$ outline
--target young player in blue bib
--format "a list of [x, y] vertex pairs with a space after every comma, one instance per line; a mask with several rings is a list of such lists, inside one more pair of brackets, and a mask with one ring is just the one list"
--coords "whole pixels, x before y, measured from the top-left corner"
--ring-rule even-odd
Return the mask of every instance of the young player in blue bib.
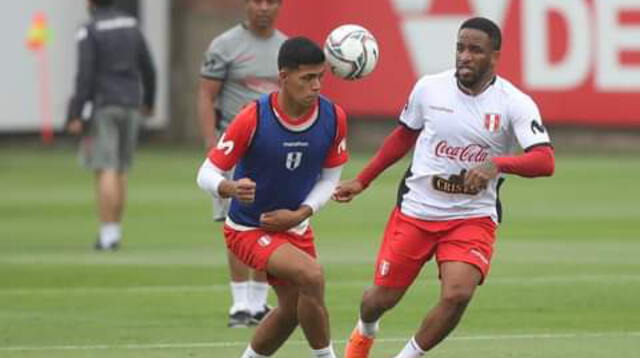
[[[328, 313], [324, 301], [324, 278], [321, 266], [317, 263], [313, 232], [309, 220], [330, 198], [339, 179], [342, 167], [348, 159], [346, 148], [346, 115], [340, 107], [320, 96], [321, 81], [325, 72], [324, 55], [321, 49], [308, 39], [299, 37], [287, 40], [281, 47], [278, 58], [280, 90], [262, 97], [248, 106], [235, 118], [201, 167], [198, 176], [199, 187], [216, 197], [232, 198], [229, 214], [225, 222], [224, 233], [228, 249], [243, 262], [253, 269], [267, 272], [267, 277], [278, 298], [278, 304], [260, 323], [250, 344], [241, 358], [260, 358], [272, 356], [299, 324], [316, 358], [336, 358], [330, 341]], [[222, 172], [236, 166], [233, 180], [224, 179]]]

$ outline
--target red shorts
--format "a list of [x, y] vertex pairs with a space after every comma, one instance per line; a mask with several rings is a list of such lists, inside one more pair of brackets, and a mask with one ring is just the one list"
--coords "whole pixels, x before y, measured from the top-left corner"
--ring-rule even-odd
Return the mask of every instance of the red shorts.
[[474, 265], [481, 272], [483, 282], [489, 271], [495, 237], [496, 224], [488, 217], [452, 220], [446, 221], [426, 221], [410, 217], [402, 213], [397, 207], [392, 213], [387, 225], [381, 247], [379, 251], [376, 263], [375, 284], [379, 286], [402, 288], [410, 286], [417, 276], [423, 265], [435, 255], [439, 265], [444, 262], [451, 261], [464, 262]]
[[[315, 258], [316, 254], [313, 233], [310, 226], [303, 235], [299, 235], [288, 232], [269, 232], [259, 229], [247, 231], [237, 231], [226, 225], [223, 230], [227, 247], [238, 259], [253, 269], [261, 271], [266, 271], [267, 264], [270, 257], [277, 248], [284, 244], [288, 243], [292, 245]], [[268, 281], [272, 286], [279, 285], [284, 285], [288, 282], [267, 274]]]

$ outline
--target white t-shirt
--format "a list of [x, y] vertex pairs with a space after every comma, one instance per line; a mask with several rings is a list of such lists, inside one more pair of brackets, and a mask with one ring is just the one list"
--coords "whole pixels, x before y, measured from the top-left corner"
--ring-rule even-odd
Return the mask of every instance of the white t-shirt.
[[551, 141], [542, 123], [538, 108], [532, 99], [506, 80], [499, 77], [482, 93], [476, 96], [467, 95], [458, 87], [454, 70], [449, 70], [438, 74], [425, 76], [417, 82], [400, 117], [400, 123], [413, 130], [420, 130], [411, 166], [401, 185], [399, 193], [399, 206], [404, 214], [420, 219], [436, 221], [489, 216], [497, 223], [499, 219], [497, 190], [502, 177], [494, 178], [485, 190], [477, 192], [465, 192], [462, 183], [464, 172], [491, 158], [513, 154], [518, 151], [518, 147], [525, 149]]

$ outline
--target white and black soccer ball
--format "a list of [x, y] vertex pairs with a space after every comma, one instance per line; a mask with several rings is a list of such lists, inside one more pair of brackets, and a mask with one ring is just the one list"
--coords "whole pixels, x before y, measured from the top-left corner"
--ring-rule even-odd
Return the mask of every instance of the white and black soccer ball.
[[327, 61], [333, 74], [341, 78], [348, 80], [354, 80], [362, 78], [371, 73], [375, 68], [379, 58], [379, 50], [377, 42], [373, 35], [369, 31], [363, 27], [358, 25], [349, 24], [337, 27], [330, 33], [325, 42], [324, 50]]

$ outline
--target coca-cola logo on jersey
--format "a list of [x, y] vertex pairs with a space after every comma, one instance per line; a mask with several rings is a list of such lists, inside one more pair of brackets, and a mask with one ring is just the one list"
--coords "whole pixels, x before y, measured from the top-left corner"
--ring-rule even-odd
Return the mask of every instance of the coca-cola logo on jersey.
[[435, 148], [435, 156], [463, 162], [482, 162], [486, 161], [489, 154], [488, 149], [489, 147], [473, 143], [466, 146], [455, 146], [449, 145], [447, 141], [443, 140], [438, 143]]

